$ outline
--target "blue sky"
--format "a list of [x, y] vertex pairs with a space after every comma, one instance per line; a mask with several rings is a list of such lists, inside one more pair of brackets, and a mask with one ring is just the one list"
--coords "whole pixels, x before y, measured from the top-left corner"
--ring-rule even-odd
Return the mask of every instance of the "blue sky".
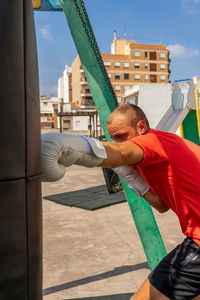
[[[166, 45], [171, 52], [170, 59], [171, 57], [171, 81], [187, 78], [194, 76], [200, 75], [200, 0], [86, 0], [84, 1], [96, 38], [97, 42], [102, 53], [110, 53], [110, 45], [113, 39], [113, 31], [116, 30], [118, 35], [122, 38], [133, 39], [142, 44], [161, 44]], [[65, 64], [70, 66], [77, 53], [68, 26], [66, 19], [63, 12], [44, 12], [34, 11], [36, 31], [39, 64], [40, 94], [51, 96], [57, 96], [57, 80], [62, 74]]]

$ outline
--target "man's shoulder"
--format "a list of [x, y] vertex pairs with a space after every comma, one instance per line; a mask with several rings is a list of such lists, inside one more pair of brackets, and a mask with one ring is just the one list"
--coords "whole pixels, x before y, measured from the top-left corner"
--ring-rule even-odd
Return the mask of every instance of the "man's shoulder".
[[166, 132], [154, 129], [149, 129], [145, 134], [137, 136], [129, 140], [139, 145], [142, 145], [151, 146], [152, 148], [156, 146], [163, 146], [165, 143], [166, 145], [168, 144], [170, 145], [175, 143], [176, 144], [179, 140], [183, 139], [178, 136], [178, 135], [171, 133]]

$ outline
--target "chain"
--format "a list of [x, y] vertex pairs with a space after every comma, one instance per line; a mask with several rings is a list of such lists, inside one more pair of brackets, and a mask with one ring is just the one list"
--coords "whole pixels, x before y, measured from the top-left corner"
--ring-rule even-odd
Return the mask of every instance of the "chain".
[[92, 49], [102, 74], [109, 89], [118, 107], [118, 104], [115, 92], [114, 93], [113, 87], [111, 83], [104, 65], [95, 37], [89, 19], [83, 0], [79, 0], [81, 1], [81, 5], [84, 15], [86, 22], [85, 22], [82, 13], [81, 15], [81, 10], [77, 2], [77, 0], [73, 0], [80, 19], [83, 27], [87, 36]]

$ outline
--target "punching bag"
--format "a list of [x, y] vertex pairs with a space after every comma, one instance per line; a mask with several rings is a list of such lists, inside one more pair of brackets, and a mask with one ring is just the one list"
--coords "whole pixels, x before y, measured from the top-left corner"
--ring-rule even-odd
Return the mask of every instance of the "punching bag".
[[0, 0], [0, 37], [1, 41], [0, 54], [0, 101], [1, 105], [0, 114], [0, 231], [0, 299], [3, 300], [38, 300], [42, 299], [42, 222], [40, 171], [40, 122], [37, 56], [32, 6], [32, 0]]

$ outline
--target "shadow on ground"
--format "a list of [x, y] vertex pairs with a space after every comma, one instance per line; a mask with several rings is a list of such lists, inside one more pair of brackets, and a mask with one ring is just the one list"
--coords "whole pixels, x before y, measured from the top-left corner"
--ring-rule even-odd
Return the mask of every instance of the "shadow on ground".
[[[109, 271], [96, 275], [91, 276], [77, 280], [70, 282], [50, 287], [43, 290], [43, 295], [47, 295], [55, 293], [64, 290], [76, 287], [82, 285], [97, 281], [116, 276], [130, 272], [139, 270], [144, 268], [149, 269], [149, 266], [147, 262], [144, 262], [139, 264], [128, 266], [124, 266], [118, 267], [113, 270]], [[115, 300], [115, 299], [119, 300], [130, 299], [128, 298], [120, 298], [116, 295], [112, 295], [108, 296], [104, 296], [104, 298], [94, 297], [90, 298], [81, 298], [78, 300], [95, 299], [101, 299], [105, 300], [110, 299]], [[119, 298], [112, 298], [110, 298], [115, 296]], [[111, 297], [109, 298], [105, 298], [106, 297]], [[121, 294], [124, 295], [126, 294]]]

